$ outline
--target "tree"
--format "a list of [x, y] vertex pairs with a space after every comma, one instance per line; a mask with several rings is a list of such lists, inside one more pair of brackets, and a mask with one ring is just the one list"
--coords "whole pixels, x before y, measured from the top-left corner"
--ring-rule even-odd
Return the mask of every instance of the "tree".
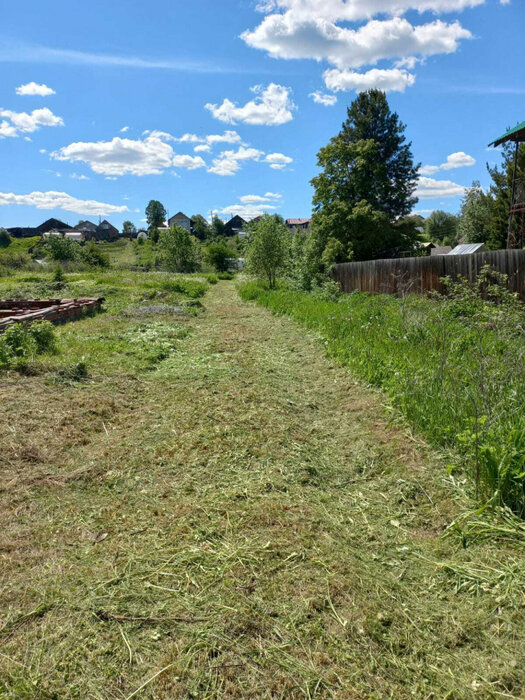
[[452, 214], [441, 210], [435, 210], [430, 215], [425, 222], [425, 233], [429, 241], [438, 243], [444, 246], [446, 245], [455, 246], [458, 240], [458, 236], [459, 220], [458, 216]]
[[[501, 249], [506, 247], [508, 234], [509, 214], [511, 199], [515, 152], [515, 144], [508, 142], [502, 146], [503, 161], [500, 167], [496, 166], [492, 168], [487, 164], [487, 169], [492, 179], [492, 184], [490, 188], [490, 194], [493, 201], [490, 229], [486, 243], [490, 249]], [[517, 170], [516, 177], [521, 180], [525, 180], [525, 144], [521, 144], [518, 151]], [[514, 233], [518, 240], [522, 237], [525, 224], [525, 217], [522, 213], [513, 218], [513, 227]]]
[[122, 229], [123, 234], [127, 236], [132, 237], [132, 234], [136, 233], [136, 228], [134, 224], [130, 221], [128, 220], [123, 222]]
[[212, 218], [211, 229], [211, 236], [215, 238], [220, 237], [225, 235], [225, 223], [218, 216], [214, 215]]
[[167, 214], [165, 209], [163, 205], [159, 201], [155, 200], [151, 200], [148, 204], [145, 211], [146, 217], [147, 222], [150, 230], [156, 229], [161, 226], [163, 226], [165, 219], [166, 221]]
[[193, 236], [183, 227], [176, 225], [161, 233], [159, 239], [159, 245], [161, 249], [164, 261], [168, 269], [177, 272], [193, 272], [199, 268], [200, 248], [197, 239]]
[[494, 202], [490, 194], [486, 194], [481, 187], [479, 181], [474, 181], [471, 188], [468, 189], [462, 201], [460, 213], [459, 228], [459, 237], [462, 242], [467, 243], [486, 243], [490, 239], [491, 231], [491, 227], [494, 211]]
[[[351, 249], [356, 259], [364, 259], [396, 249], [405, 249], [411, 243], [405, 239], [405, 229], [392, 227], [396, 220], [409, 214], [417, 200], [413, 195], [417, 182], [419, 165], [414, 165], [409, 143], [404, 138], [405, 127], [396, 113], [391, 113], [385, 94], [378, 90], [370, 90], [359, 95], [349, 108], [341, 130], [318, 154], [318, 164], [323, 171], [313, 179], [314, 233], [317, 238], [320, 257], [330, 237], [337, 238], [348, 253]], [[373, 240], [367, 241], [359, 234], [355, 242], [352, 236], [357, 232], [351, 220], [356, 207], [362, 220], [364, 210], [373, 218], [365, 226], [373, 235]], [[376, 228], [380, 222], [384, 230]]]
[[266, 279], [270, 288], [275, 288], [277, 275], [287, 267], [290, 238], [290, 234], [281, 217], [274, 215], [264, 214], [256, 224], [248, 224], [249, 236], [246, 253], [248, 271]]
[[80, 249], [80, 245], [68, 238], [64, 237], [59, 234], [48, 236], [45, 246], [46, 252], [49, 258], [57, 262], [68, 261], [73, 261], [79, 257]]
[[205, 255], [207, 262], [213, 266], [218, 272], [223, 272], [228, 271], [230, 265], [230, 261], [235, 255], [231, 248], [223, 242], [218, 242], [208, 245], [205, 251]]
[[0, 227], [0, 248], [6, 248], [10, 245], [11, 241], [11, 238], [8, 232], [5, 228]]
[[203, 241], [207, 239], [209, 235], [210, 231], [210, 227], [207, 221], [201, 214], [196, 214], [191, 217], [193, 222], [193, 228], [194, 234], [199, 240]]

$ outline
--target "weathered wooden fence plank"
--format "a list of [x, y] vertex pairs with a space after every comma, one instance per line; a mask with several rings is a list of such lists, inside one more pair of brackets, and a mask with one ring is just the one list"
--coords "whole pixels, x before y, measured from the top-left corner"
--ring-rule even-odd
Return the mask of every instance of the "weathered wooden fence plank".
[[525, 302], [525, 250], [500, 250], [468, 255], [438, 256], [392, 259], [345, 263], [336, 265], [333, 272], [334, 279], [340, 284], [343, 291], [348, 293], [357, 290], [374, 294], [389, 294], [424, 293], [432, 290], [443, 292], [442, 278], [447, 276], [453, 279], [462, 276], [473, 282], [483, 266], [490, 265], [494, 270], [508, 275], [508, 288], [517, 294]]

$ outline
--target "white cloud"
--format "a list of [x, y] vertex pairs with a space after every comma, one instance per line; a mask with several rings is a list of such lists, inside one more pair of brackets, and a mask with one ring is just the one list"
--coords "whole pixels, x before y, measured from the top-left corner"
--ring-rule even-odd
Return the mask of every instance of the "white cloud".
[[183, 143], [199, 143], [204, 141], [205, 140], [201, 137], [200, 137], [195, 134], [186, 133], [182, 137], [178, 138], [175, 138], [175, 141]]
[[131, 127], [127, 126], [125, 126], [120, 129], [121, 134], [122, 133], [126, 133], [129, 129]]
[[84, 181], [89, 180], [90, 178], [83, 174], [82, 174], [73, 173], [69, 176], [73, 179]]
[[[415, 10], [421, 13], [428, 11], [439, 13], [455, 12], [483, 4], [486, 0], [269, 0], [259, 3], [258, 9], [263, 12], [271, 12], [275, 10], [285, 10], [300, 20], [308, 19], [313, 16], [333, 21], [355, 21], [369, 19], [380, 14], [399, 16], [410, 10]], [[510, 0], [499, 0], [503, 3], [510, 2]]]
[[226, 98], [221, 105], [208, 103], [204, 107], [209, 110], [215, 118], [221, 121], [232, 124], [239, 122], [255, 125], [280, 125], [288, 122], [293, 119], [292, 111], [296, 108], [291, 98], [291, 89], [271, 82], [265, 89], [261, 86], [256, 86], [250, 89], [256, 94], [256, 98], [248, 102], [244, 106], [240, 106]]
[[454, 197], [463, 196], [467, 188], [451, 181], [447, 180], [437, 180], [427, 177], [420, 177], [419, 179], [418, 186], [415, 192], [415, 196], [421, 199], [448, 198]]
[[335, 91], [355, 90], [356, 92], [360, 92], [375, 88], [380, 89], [386, 92], [393, 91], [404, 92], [406, 88], [412, 86], [415, 81], [415, 76], [404, 70], [396, 68], [390, 69], [372, 69], [364, 73], [360, 73], [349, 70], [340, 70], [336, 69], [325, 71], [324, 76], [325, 83], [328, 89]]
[[324, 106], [334, 106], [337, 102], [337, 98], [335, 95], [331, 95], [324, 93], [320, 91], [315, 91], [309, 95], [315, 103], [320, 104]]
[[[254, 29], [243, 32], [240, 36], [249, 46], [267, 52], [271, 57], [286, 59], [313, 59], [317, 61], [326, 61], [344, 73], [327, 75], [339, 86], [334, 89], [352, 89], [361, 90], [373, 87], [401, 91], [414, 84], [414, 76], [402, 69], [413, 70], [418, 62], [429, 56], [453, 53], [458, 49], [461, 40], [472, 38], [472, 34], [457, 21], [447, 22], [437, 19], [416, 26], [402, 16], [409, 10], [438, 13], [455, 12], [482, 4], [486, 0], [269, 0], [260, 3], [259, 9], [267, 15]], [[393, 61], [392, 71], [358, 74], [348, 70], [376, 65], [381, 60]], [[349, 27], [349, 21], [356, 24]]]
[[283, 195], [269, 192], [263, 196], [250, 194], [239, 197], [239, 202], [225, 207], [213, 212], [227, 217], [238, 215], [248, 221], [266, 212], [273, 212], [281, 206], [275, 200], [280, 199]]
[[37, 96], [47, 96], [52, 95], [57, 93], [55, 91], [44, 84], [38, 84], [33, 81], [26, 84], [20, 86], [16, 88], [16, 94], [20, 95]]
[[205, 162], [200, 156], [180, 155], [174, 155], [172, 162], [173, 167], [185, 168], [189, 170], [194, 170], [206, 166]]
[[285, 168], [289, 164], [293, 162], [292, 158], [281, 153], [272, 153], [265, 156], [265, 161], [269, 164], [271, 169], [281, 170]]
[[198, 153], [201, 152], [209, 152], [212, 150], [210, 145], [206, 144], [200, 144], [194, 147], [194, 152]]
[[159, 174], [171, 167], [181, 167], [193, 170], [205, 165], [201, 157], [184, 156], [176, 155], [171, 145], [165, 141], [174, 140], [169, 134], [157, 131], [148, 132], [144, 138], [135, 140], [115, 137], [110, 141], [88, 142], [75, 142], [51, 154], [57, 160], [87, 163], [95, 173], [114, 177], [129, 174], [139, 176], [154, 174]]
[[244, 161], [258, 161], [265, 153], [255, 148], [248, 148], [244, 146], [240, 146], [237, 151], [229, 150], [221, 152], [218, 157], [214, 159], [212, 165], [208, 170], [208, 172], [223, 176], [233, 176], [241, 167], [240, 163]]
[[53, 114], [53, 112], [47, 108], [35, 109], [31, 113], [21, 112], [16, 112], [0, 108], [0, 118], [3, 118], [0, 122], [0, 138], [7, 137], [16, 137], [23, 133], [31, 133], [43, 126], [53, 127], [65, 125], [63, 119]]
[[441, 170], [444, 171], [462, 167], [469, 167], [475, 165], [476, 161], [472, 156], [460, 151], [450, 154], [445, 162], [440, 165], [432, 166], [434, 165], [429, 165], [421, 167], [420, 172], [421, 175], [431, 175]]
[[91, 200], [80, 200], [64, 192], [49, 191], [45, 192], [36, 191], [31, 193], [19, 195], [12, 193], [0, 192], [0, 206], [18, 205], [27, 206], [33, 206], [39, 209], [49, 210], [50, 209], [60, 209], [67, 211], [81, 214], [107, 216], [111, 214], [122, 213], [128, 211], [127, 206], [119, 206]]
[[39, 149], [39, 153], [44, 154], [48, 153], [47, 152], [47, 149], [43, 148], [41, 149]]

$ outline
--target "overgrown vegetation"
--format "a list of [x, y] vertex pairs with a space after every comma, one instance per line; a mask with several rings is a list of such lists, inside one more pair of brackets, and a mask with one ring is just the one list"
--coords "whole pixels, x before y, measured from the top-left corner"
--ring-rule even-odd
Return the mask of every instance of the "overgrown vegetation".
[[481, 502], [507, 507], [520, 517], [525, 517], [525, 319], [523, 306], [505, 288], [504, 279], [486, 269], [472, 287], [463, 281], [448, 284], [448, 295], [430, 299], [408, 296], [402, 299], [381, 296], [373, 297], [358, 293], [343, 296], [338, 300], [325, 300], [318, 294], [307, 294], [284, 288], [272, 291], [257, 283], [241, 285], [240, 292], [243, 299], [254, 299], [277, 313], [289, 315], [319, 333], [329, 353], [351, 368], [357, 376], [387, 391], [393, 403], [413, 425], [434, 444], [453, 448], [463, 457], [475, 484]]
[[23, 368], [38, 355], [45, 353], [54, 353], [56, 349], [56, 339], [53, 325], [46, 321], [28, 325], [21, 323], [11, 324], [0, 336], [0, 370], [12, 368]]

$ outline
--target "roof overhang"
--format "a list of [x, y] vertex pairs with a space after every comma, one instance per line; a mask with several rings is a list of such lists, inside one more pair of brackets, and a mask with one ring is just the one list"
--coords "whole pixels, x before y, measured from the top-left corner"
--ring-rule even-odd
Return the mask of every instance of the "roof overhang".
[[525, 142], [525, 121], [511, 129], [488, 145], [496, 147], [502, 144], [510, 141], [518, 143]]

